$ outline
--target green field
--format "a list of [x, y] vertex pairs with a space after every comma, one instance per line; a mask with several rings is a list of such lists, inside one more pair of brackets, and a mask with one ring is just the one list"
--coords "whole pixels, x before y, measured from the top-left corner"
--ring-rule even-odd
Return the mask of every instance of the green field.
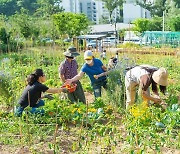
[[[29, 48], [20, 52], [3, 54], [0, 55], [0, 145], [0, 153], [79, 153], [118, 153], [116, 154], [125, 153], [137, 154], [146, 153], [180, 153], [180, 110], [179, 106], [180, 100], [180, 58], [176, 56], [149, 54], [135, 54], [125, 53], [119, 54], [119, 59], [122, 60], [122, 70], [117, 70], [111, 73], [108, 80], [109, 89], [103, 92], [103, 97], [94, 101], [89, 79], [86, 75], [81, 81], [88, 100], [86, 105], [80, 103], [74, 104], [70, 104], [66, 99], [61, 99], [61, 95], [55, 94], [53, 100], [45, 100], [47, 104], [43, 107], [46, 111], [44, 116], [26, 114], [29, 108], [28, 107], [22, 117], [15, 117], [13, 113], [18, 100], [26, 84], [26, 77], [37, 68], [42, 68], [46, 74], [47, 78], [46, 85], [50, 87], [60, 87], [62, 84], [58, 76], [58, 67], [60, 63], [64, 58], [62, 51], [55, 48], [46, 47], [41, 48]], [[122, 71], [127, 63], [144, 64], [148, 64], [160, 67], [165, 67], [169, 73], [169, 84], [166, 96], [163, 96], [164, 101], [169, 105], [165, 111], [158, 107], [151, 106], [141, 115], [137, 117], [124, 109], [125, 95], [123, 77]], [[83, 64], [83, 52], [77, 59], [80, 69]], [[109, 58], [115, 54], [108, 51], [106, 60], [102, 61], [106, 66]], [[95, 57], [100, 58], [99, 53], [95, 53]], [[143, 100], [138, 100], [137, 103], [139, 103]], [[121, 79], [121, 83], [117, 82]]]

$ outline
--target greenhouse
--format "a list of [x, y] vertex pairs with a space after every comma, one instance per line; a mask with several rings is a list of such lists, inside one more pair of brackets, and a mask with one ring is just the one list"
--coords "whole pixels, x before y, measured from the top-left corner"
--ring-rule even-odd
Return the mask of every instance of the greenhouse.
[[148, 31], [144, 32], [142, 39], [142, 44], [147, 45], [169, 45], [173, 47], [177, 47], [180, 46], [180, 32], [176, 32], [164, 31], [166, 32], [158, 31]]

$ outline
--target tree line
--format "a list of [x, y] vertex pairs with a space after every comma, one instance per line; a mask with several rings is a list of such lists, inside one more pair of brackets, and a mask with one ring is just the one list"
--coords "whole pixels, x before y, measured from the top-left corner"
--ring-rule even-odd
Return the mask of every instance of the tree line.
[[[60, 6], [61, 0], [7, 0], [0, 1], [0, 14], [1, 12], [0, 19], [0, 51], [6, 52], [9, 51], [16, 51], [22, 48], [27, 43], [33, 46], [38, 45], [45, 42], [41, 42], [47, 38], [48, 38], [54, 41], [58, 39], [62, 40], [69, 37], [70, 38], [83, 34], [88, 30], [88, 26], [89, 22], [87, 18], [84, 14], [76, 14], [68, 12], [69, 13], [63, 12], [64, 9]], [[58, 41], [58, 43], [62, 44], [62, 41]]]
[[27, 10], [30, 15], [43, 16], [48, 16], [53, 14], [56, 13], [63, 11], [63, 9], [61, 5], [60, 7], [61, 1], [62, 0], [1, 0], [0, 3], [0, 14], [2, 14], [8, 16], [14, 15], [16, 12], [20, 12], [22, 8], [23, 9]]
[[[30, 40], [33, 46], [40, 43], [42, 38], [51, 38], [53, 41], [57, 39], [71, 38], [79, 35], [87, 33], [89, 29], [88, 26], [90, 23], [87, 17], [83, 14], [65, 13], [63, 8], [61, 5], [62, 0], [1, 0], [0, 3], [0, 52], [12, 51], [16, 51], [23, 47], [25, 40]], [[134, 30], [142, 33], [145, 31], [162, 31], [162, 16], [164, 11], [165, 21], [165, 30], [176, 31], [180, 31], [180, 0], [154, 0], [154, 4], [146, 0], [136, 0], [137, 5], [139, 5], [144, 8], [150, 11], [153, 19], [138, 19], [133, 22], [135, 26]], [[122, 10], [123, 0], [102, 0], [105, 4], [105, 6], [109, 12], [110, 18], [109, 23], [117, 22], [118, 21], [113, 21], [112, 14], [114, 10], [119, 6]], [[63, 43], [62, 40], [58, 42]]]

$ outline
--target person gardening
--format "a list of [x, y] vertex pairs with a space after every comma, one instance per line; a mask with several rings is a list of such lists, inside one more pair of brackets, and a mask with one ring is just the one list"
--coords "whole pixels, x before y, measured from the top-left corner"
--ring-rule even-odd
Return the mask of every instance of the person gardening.
[[[165, 94], [166, 88], [167, 84], [168, 86], [168, 80], [167, 82], [168, 77], [168, 73], [166, 69], [162, 67], [162, 68], [151, 67], [143, 65], [139, 66], [137, 66], [127, 71], [126, 76], [125, 74], [125, 79], [126, 97], [126, 108], [128, 108], [133, 105], [135, 101], [136, 89], [138, 86], [139, 88], [141, 97], [144, 99], [148, 101], [152, 101], [156, 104], [164, 105], [163, 104], [163, 102], [159, 96], [158, 90], [158, 86], [159, 84], [159, 88], [162, 93]], [[152, 90], [154, 94], [154, 96], [151, 96], [150, 93], [149, 89], [150, 85], [152, 86]]]
[[[42, 69], [36, 69], [33, 73], [28, 76], [27, 81], [28, 85], [27, 85], [22, 94], [19, 101], [18, 100], [19, 107], [16, 109], [15, 114], [17, 116], [21, 116], [24, 110], [27, 106], [30, 106], [31, 108], [30, 112], [34, 114], [35, 113], [44, 113], [44, 110], [37, 109], [41, 106], [44, 106], [45, 104], [43, 100], [42, 99], [42, 93], [46, 92], [49, 93], [53, 93], [51, 94], [64, 92], [68, 91], [64, 88], [50, 88], [43, 84], [46, 80], [46, 77]], [[48, 95], [44, 96], [47, 97], [47, 96]]]
[[[65, 83], [66, 80], [69, 79], [70, 79], [77, 75], [78, 73], [77, 68], [78, 70], [78, 65], [74, 57], [81, 55], [77, 52], [75, 47], [69, 47], [67, 51], [63, 53], [65, 56], [65, 60], [62, 62], [61, 63], [59, 67], [59, 76], [62, 82]], [[70, 93], [69, 91], [68, 94], [67, 92], [68, 98], [71, 102], [81, 102], [86, 103], [85, 95], [80, 81], [79, 80], [75, 80], [77, 81], [72, 82], [77, 84], [76, 90], [75, 91]]]
[[[168, 74], [165, 68], [161, 68], [159, 69], [156, 67], [155, 67], [148, 65], [139, 65], [141, 66], [136, 66], [127, 71], [126, 75], [125, 76], [126, 97], [126, 108], [133, 105], [135, 101], [136, 89], [139, 85], [139, 91], [142, 96], [143, 99], [147, 101], [153, 101], [154, 103], [162, 105], [163, 108], [166, 108], [166, 104], [160, 99], [157, 86], [158, 84], [160, 88], [160, 91], [164, 94], [165, 94], [167, 83]], [[97, 75], [94, 77], [97, 79], [100, 77], [108, 75], [112, 70], [110, 70]], [[154, 98], [153, 96], [150, 96], [150, 92], [149, 88], [151, 84], [152, 86], [152, 90], [154, 94]]]
[[67, 84], [71, 84], [73, 82], [81, 79], [85, 73], [87, 74], [91, 82], [91, 85], [93, 88], [95, 98], [100, 97], [101, 97], [101, 93], [102, 87], [107, 88], [107, 83], [106, 76], [103, 76], [97, 79], [95, 79], [95, 75], [100, 74], [106, 71], [107, 71], [107, 69], [99, 59], [94, 58], [93, 54], [91, 50], [87, 50], [86, 52], [85, 50], [84, 57], [85, 63], [82, 67], [80, 72], [75, 76], [71, 79], [67, 79], [66, 82]]
[[118, 58], [112, 57], [109, 59], [108, 66], [108, 70], [114, 69], [117, 64], [118, 60], [116, 59]]

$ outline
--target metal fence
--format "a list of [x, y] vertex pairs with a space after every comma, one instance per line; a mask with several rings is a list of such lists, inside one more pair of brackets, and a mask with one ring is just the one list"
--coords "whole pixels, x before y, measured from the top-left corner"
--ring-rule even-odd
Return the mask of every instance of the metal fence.
[[144, 32], [141, 42], [142, 44], [147, 45], [168, 45], [172, 47], [179, 47], [180, 45], [180, 32], [176, 32], [166, 31], [165, 32], [159, 31], [148, 31]]

